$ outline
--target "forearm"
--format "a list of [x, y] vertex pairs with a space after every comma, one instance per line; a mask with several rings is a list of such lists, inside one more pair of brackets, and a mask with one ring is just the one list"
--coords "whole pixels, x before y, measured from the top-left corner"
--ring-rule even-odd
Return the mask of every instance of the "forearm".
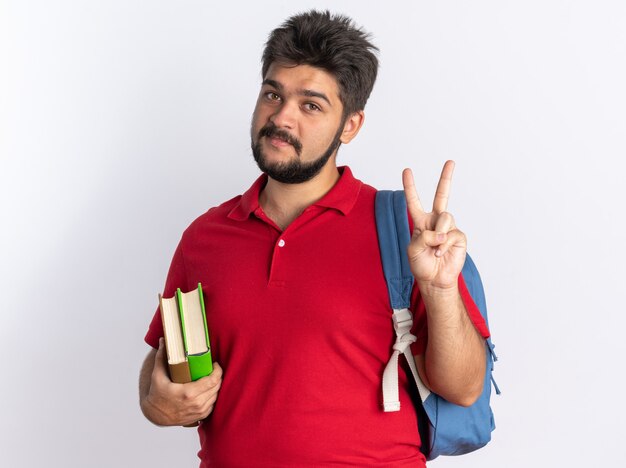
[[457, 287], [445, 290], [425, 286], [420, 289], [426, 307], [428, 328], [428, 341], [425, 354], [425, 376], [429, 386], [433, 391], [451, 402], [462, 405], [469, 405], [479, 396], [482, 390], [486, 361], [484, 340], [471, 322]]

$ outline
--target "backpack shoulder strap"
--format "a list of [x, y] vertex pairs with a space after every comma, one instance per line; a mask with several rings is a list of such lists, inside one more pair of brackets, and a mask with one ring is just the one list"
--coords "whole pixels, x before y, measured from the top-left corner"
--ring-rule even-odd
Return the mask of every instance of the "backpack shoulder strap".
[[410, 270], [406, 249], [410, 240], [410, 235], [406, 205], [403, 191], [378, 191], [376, 198], [375, 207], [378, 238], [384, 274], [387, 283], [390, 301], [393, 312], [392, 318], [396, 337], [391, 357], [383, 373], [383, 407], [386, 412], [399, 411], [400, 407], [398, 384], [398, 359], [400, 354], [404, 354], [408, 363], [420, 394], [420, 398], [424, 400], [431, 394], [420, 378], [410, 348], [411, 344], [416, 341], [416, 337], [410, 333], [413, 322], [412, 312], [409, 310], [414, 279]]
[[390, 302], [393, 309], [409, 309], [413, 282], [413, 278], [406, 253], [406, 248], [410, 241], [407, 211], [403, 193], [399, 191], [378, 191], [376, 198], [376, 218], [379, 244], [385, 277], [388, 287]]

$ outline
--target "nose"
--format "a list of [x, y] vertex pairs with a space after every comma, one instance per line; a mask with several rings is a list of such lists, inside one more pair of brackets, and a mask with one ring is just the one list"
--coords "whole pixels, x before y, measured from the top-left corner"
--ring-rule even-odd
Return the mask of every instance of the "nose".
[[275, 112], [270, 116], [270, 120], [276, 127], [281, 128], [293, 129], [295, 125], [297, 109], [295, 106], [288, 102], [284, 102], [281, 106], [277, 108]]

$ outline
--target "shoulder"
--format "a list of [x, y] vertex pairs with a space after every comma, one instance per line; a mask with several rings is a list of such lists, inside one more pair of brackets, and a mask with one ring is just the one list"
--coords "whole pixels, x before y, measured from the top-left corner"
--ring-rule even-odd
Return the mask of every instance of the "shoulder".
[[241, 201], [242, 195], [238, 195], [217, 206], [212, 207], [192, 221], [190, 225], [184, 230], [181, 240], [186, 241], [194, 239], [200, 233], [213, 228], [225, 225], [229, 222], [229, 215], [234, 209], [240, 205]]
[[375, 198], [377, 189], [354, 176], [349, 166], [342, 166], [339, 168], [342, 175], [341, 186], [341, 192], [345, 195], [350, 195], [355, 194], [356, 196], [357, 203], [370, 202]]

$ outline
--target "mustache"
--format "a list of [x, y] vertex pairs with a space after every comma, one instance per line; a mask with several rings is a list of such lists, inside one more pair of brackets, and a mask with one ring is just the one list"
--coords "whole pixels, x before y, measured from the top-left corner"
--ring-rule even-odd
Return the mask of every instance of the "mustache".
[[278, 138], [292, 145], [296, 151], [299, 156], [302, 149], [302, 145], [300, 141], [295, 137], [288, 133], [286, 130], [280, 129], [274, 124], [270, 122], [259, 131], [259, 139], [262, 137], [274, 138]]

